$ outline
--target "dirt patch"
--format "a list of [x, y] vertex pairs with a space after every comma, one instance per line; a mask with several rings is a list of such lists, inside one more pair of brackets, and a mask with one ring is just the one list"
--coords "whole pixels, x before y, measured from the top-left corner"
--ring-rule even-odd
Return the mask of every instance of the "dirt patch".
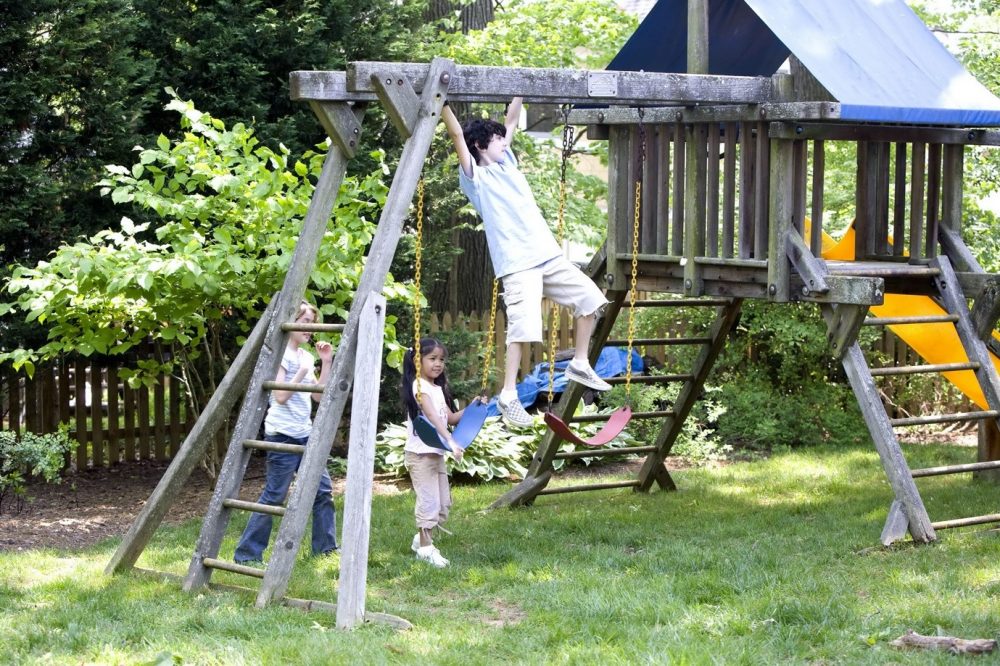
[[[24, 550], [41, 548], [80, 549], [107, 538], [124, 534], [158, 483], [170, 463], [147, 461], [88, 470], [68, 476], [60, 485], [34, 484], [28, 488], [29, 499], [18, 514], [9, 500], [5, 500], [0, 515], [0, 550]], [[205, 514], [213, 488], [202, 469], [196, 469], [185, 486], [184, 491], [167, 512], [165, 523], [177, 523]], [[254, 457], [248, 469], [241, 498], [255, 500], [264, 480], [264, 457]], [[373, 493], [384, 494], [406, 492], [409, 487], [392, 479], [377, 476]], [[344, 478], [335, 478], [335, 493], [342, 495], [345, 482]]]

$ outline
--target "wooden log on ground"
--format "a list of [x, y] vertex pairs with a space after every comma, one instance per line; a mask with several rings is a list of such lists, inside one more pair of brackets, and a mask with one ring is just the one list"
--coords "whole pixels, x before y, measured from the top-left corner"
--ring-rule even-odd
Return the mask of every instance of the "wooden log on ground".
[[944, 636], [923, 636], [909, 629], [905, 634], [889, 643], [892, 647], [902, 648], [938, 649], [947, 651], [953, 654], [983, 654], [992, 652], [997, 646], [997, 641], [993, 639], [966, 639]]

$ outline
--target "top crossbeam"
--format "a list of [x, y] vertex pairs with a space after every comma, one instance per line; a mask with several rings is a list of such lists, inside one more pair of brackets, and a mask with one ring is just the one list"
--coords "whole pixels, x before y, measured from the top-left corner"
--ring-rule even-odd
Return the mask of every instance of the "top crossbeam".
[[[620, 71], [498, 67], [457, 65], [448, 86], [448, 100], [472, 102], [506, 102], [517, 95], [529, 102], [558, 104], [657, 105], [676, 103], [755, 104], [777, 101], [771, 78]], [[429, 64], [379, 62], [353, 62], [344, 71], [295, 71], [290, 74], [290, 95], [293, 100], [314, 102], [373, 101], [378, 99], [372, 78], [389, 74], [406, 79], [418, 94], [423, 88], [429, 71]]]

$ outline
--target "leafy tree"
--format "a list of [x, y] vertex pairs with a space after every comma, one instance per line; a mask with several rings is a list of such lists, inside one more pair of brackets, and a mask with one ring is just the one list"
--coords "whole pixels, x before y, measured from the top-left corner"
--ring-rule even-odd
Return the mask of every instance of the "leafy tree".
[[[21, 348], [2, 356], [19, 366], [71, 352], [118, 355], [149, 339], [166, 351], [159, 360], [146, 361], [128, 375], [134, 383], [156, 372], [178, 372], [188, 389], [189, 407], [196, 416], [210, 397], [236, 348], [235, 338], [255, 324], [267, 299], [282, 283], [325, 156], [324, 151], [310, 151], [297, 160], [283, 147], [276, 150], [259, 143], [252, 128], [238, 124], [229, 129], [222, 122], [196, 110], [192, 103], [173, 98], [168, 108], [181, 115], [183, 138], [173, 142], [161, 135], [154, 148], [139, 149], [138, 162], [130, 168], [114, 165], [100, 185], [115, 204], [131, 204], [155, 214], [155, 226], [123, 218], [119, 229], [102, 231], [87, 240], [61, 246], [50, 259], [32, 267], [18, 266], [7, 288], [17, 299], [4, 307], [24, 312], [28, 320], [49, 325], [49, 341], [38, 349]], [[345, 319], [359, 278], [365, 250], [374, 232], [374, 218], [385, 199], [382, 167], [369, 175], [345, 179], [311, 279], [310, 297], [319, 302], [322, 313]], [[392, 356], [398, 356], [391, 321], [385, 329]], [[389, 280], [388, 295], [409, 297], [407, 291]]]

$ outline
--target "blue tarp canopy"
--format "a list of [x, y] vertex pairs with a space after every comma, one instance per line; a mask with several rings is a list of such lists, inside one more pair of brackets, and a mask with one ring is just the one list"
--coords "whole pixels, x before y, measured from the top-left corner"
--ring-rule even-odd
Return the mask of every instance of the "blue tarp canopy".
[[[970, 126], [1000, 126], [1000, 100], [968, 73], [902, 0], [709, 0], [709, 73], [723, 75], [770, 76], [792, 52], [841, 105], [840, 118], [851, 121]], [[608, 67], [612, 70], [686, 72], [687, 0], [660, 0]]]

